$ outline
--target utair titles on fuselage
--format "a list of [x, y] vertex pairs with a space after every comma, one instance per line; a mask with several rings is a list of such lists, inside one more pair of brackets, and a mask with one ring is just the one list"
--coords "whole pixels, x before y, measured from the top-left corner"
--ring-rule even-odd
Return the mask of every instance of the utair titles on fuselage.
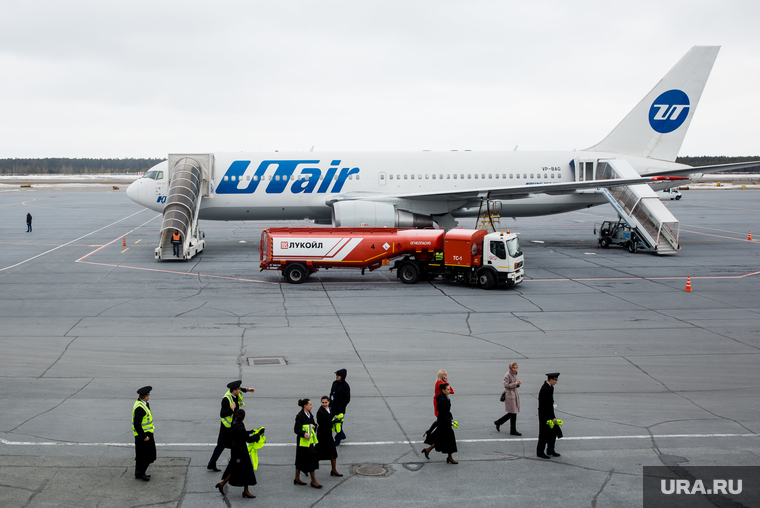
[[[340, 193], [347, 179], [352, 175], [360, 173], [360, 169], [356, 167], [352, 168], [346, 167], [339, 169], [340, 160], [332, 160], [328, 169], [322, 169], [315, 167], [298, 167], [302, 166], [314, 166], [320, 164], [320, 160], [265, 160], [261, 162], [255, 172], [246, 182], [243, 177], [252, 162], [239, 160], [233, 162], [226, 171], [215, 192], [219, 194], [249, 194], [255, 192], [261, 182], [268, 181], [265, 192], [269, 194], [282, 194], [289, 185], [292, 194], [305, 193]], [[274, 165], [277, 170], [266, 179], [267, 170]], [[298, 169], [298, 178], [293, 178]]]

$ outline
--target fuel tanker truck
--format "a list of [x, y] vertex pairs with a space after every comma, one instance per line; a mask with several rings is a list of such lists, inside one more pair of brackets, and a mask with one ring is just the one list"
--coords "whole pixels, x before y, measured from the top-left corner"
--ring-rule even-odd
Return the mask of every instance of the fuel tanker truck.
[[261, 270], [280, 270], [288, 282], [298, 284], [321, 268], [351, 268], [372, 271], [383, 266], [395, 271], [402, 283], [413, 284], [420, 280], [440, 279], [467, 283], [489, 289], [499, 284], [511, 286], [521, 283], [524, 277], [524, 259], [517, 236], [509, 231], [490, 233], [484, 230], [454, 229], [447, 232], [440, 229], [354, 228], [271, 228], [263, 230], [259, 249]]

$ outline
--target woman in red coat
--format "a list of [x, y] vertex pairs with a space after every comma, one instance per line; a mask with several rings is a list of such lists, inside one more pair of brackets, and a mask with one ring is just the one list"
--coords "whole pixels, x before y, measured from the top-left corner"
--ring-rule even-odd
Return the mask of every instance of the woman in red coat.
[[[438, 372], [434, 390], [434, 397], [433, 401], [434, 407], [434, 413], [436, 417], [438, 416], [437, 401], [437, 397], [441, 394], [441, 390], [440, 385], [443, 383], [448, 383], [447, 371], [442, 369]], [[451, 388], [451, 394], [455, 394], [453, 388]], [[451, 386], [449, 383], [449, 387]]]

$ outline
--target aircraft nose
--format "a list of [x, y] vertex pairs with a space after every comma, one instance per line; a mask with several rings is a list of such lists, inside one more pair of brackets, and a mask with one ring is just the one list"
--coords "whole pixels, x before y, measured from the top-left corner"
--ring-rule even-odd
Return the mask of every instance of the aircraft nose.
[[141, 183], [139, 179], [128, 186], [126, 192], [127, 196], [136, 203], [140, 204], [139, 197], [140, 193], [139, 191], [139, 187]]

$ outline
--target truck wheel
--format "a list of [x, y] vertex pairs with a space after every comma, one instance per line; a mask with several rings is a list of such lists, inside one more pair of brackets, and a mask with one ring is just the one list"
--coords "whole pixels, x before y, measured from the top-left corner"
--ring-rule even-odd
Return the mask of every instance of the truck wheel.
[[289, 283], [296, 284], [300, 284], [306, 279], [307, 275], [307, 271], [305, 266], [299, 263], [287, 265], [287, 267], [285, 270], [284, 275], [286, 279]]
[[482, 270], [478, 275], [478, 282], [480, 287], [487, 290], [493, 288], [495, 280], [493, 273], [489, 270]]
[[635, 253], [636, 251], [635, 243], [633, 241], [629, 241], [628, 243], [627, 241], [627, 248], [630, 253]]
[[600, 247], [604, 249], [608, 248], [609, 244], [610, 243], [608, 238], [604, 237], [600, 239], [599, 242]]
[[419, 270], [415, 264], [411, 263], [406, 263], [400, 268], [398, 273], [400, 278], [403, 283], [408, 284], [415, 284], [419, 279], [420, 274]]

